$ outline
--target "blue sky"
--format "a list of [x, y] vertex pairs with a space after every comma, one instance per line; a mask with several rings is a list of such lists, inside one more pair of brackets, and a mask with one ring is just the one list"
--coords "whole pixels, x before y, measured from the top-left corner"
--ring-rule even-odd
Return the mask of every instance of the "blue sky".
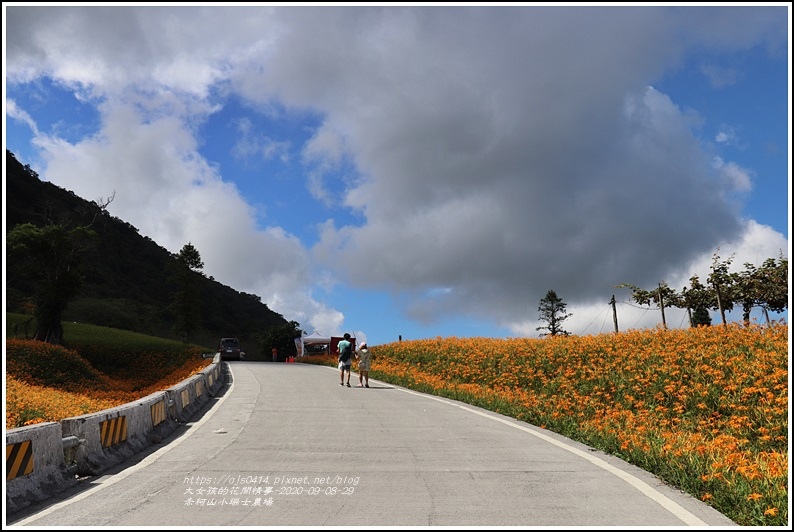
[[[109, 211], [174, 253], [190, 241], [201, 253], [206, 274], [239, 291], [258, 294], [267, 305], [311, 334], [336, 335], [348, 332], [371, 345], [416, 338], [539, 336], [539, 301], [552, 289], [569, 305], [564, 328], [574, 334], [596, 334], [613, 330], [609, 299], [615, 294], [620, 329], [654, 327], [660, 323], [660, 311], [636, 306], [623, 282], [652, 290], [661, 280], [680, 291], [694, 274], [705, 280], [714, 255], [732, 257], [735, 268], [790, 254], [790, 3], [657, 6], [421, 5], [289, 6], [202, 4], [149, 7], [144, 4], [46, 5], [3, 3], [5, 146], [43, 178], [90, 201], [115, 195]], [[668, 327], [686, 327], [685, 311], [666, 309]]]

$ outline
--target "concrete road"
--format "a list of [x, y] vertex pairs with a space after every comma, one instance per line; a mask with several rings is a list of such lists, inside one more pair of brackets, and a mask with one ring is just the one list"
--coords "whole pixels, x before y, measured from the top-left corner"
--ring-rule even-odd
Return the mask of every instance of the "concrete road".
[[371, 379], [369, 388], [356, 388], [358, 377], [353, 373], [352, 388], [340, 387], [337, 369], [310, 365], [229, 361], [229, 382], [223, 391], [166, 441], [103, 476], [82, 481], [80, 486], [63, 496], [7, 517], [8, 527], [207, 527], [211, 526], [300, 527], [673, 527], [735, 527], [733, 522], [700, 501], [667, 486], [653, 476], [622, 461], [545, 430], [459, 402], [425, 395]]

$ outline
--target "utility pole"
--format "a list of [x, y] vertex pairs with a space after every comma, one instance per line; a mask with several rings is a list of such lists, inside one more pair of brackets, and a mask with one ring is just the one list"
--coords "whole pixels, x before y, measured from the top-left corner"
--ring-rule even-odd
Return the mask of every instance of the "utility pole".
[[612, 307], [613, 313], [613, 321], [616, 334], [617, 333], [619, 332], [618, 327], [618, 323], [616, 309], [616, 303], [614, 294], [613, 294], [609, 303]]

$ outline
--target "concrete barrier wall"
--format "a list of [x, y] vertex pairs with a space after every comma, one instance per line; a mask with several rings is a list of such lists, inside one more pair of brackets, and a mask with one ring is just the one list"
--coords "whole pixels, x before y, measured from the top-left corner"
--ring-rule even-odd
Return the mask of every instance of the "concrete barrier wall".
[[6, 430], [6, 512], [11, 513], [26, 507], [35, 502], [42, 501], [76, 484], [75, 475], [68, 470], [64, 454], [60, 423], [50, 422]]
[[167, 390], [170, 400], [171, 412], [172, 416], [182, 422], [187, 422], [197, 410], [205, 403], [208, 398], [204, 376], [203, 374], [193, 376]]
[[182, 423], [186, 422], [223, 387], [225, 380], [225, 367], [217, 354], [210, 365], [199, 373], [164, 391], [152, 394], [139, 400], [95, 413], [65, 419], [60, 422], [43, 423], [6, 431], [6, 512], [12, 513], [32, 504], [46, 499], [76, 484], [78, 475], [87, 476], [97, 475], [111, 467], [122, 463], [149, 446], [159, 443]]
[[[211, 396], [215, 396], [223, 385], [224, 381], [222, 370], [222, 364], [220, 364], [218, 359], [218, 363], [214, 363], [202, 370], [208, 391]], [[215, 357], [219, 359], [219, 354]]]
[[74, 460], [76, 464], [76, 473], [83, 475], [96, 475], [108, 468], [123, 462], [144, 449], [158, 442], [178, 426], [178, 421], [167, 416], [167, 406], [169, 398], [167, 392], [157, 392], [137, 401], [88, 415], [63, 419], [61, 423], [63, 437], [75, 436], [81, 442], [74, 451]]

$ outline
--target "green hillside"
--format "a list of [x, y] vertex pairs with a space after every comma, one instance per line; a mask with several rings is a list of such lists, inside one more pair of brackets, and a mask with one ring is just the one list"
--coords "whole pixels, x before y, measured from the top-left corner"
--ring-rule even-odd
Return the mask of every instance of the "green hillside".
[[[83, 276], [82, 290], [77, 298], [70, 302], [63, 316], [63, 321], [87, 323], [127, 330], [168, 339], [183, 340], [175, 328], [176, 320], [169, 308], [176, 288], [165, 273], [176, 259], [170, 252], [149, 238], [141, 235], [133, 225], [103, 212], [91, 227], [98, 235], [98, 245], [83, 258], [80, 270]], [[260, 340], [270, 332], [288, 325], [284, 317], [268, 308], [256, 295], [240, 292], [199, 273], [199, 325], [187, 340], [191, 343], [215, 347], [221, 337], [239, 337], [249, 359], [260, 359]], [[7, 151], [5, 210], [7, 232], [22, 223], [30, 223], [38, 227], [53, 223], [85, 224], [85, 214], [96, 210], [92, 203], [58, 186], [42, 181], [34, 171], [17, 160], [13, 153]], [[5, 294], [8, 311], [31, 314], [33, 282], [20, 266], [6, 260], [7, 277]]]

